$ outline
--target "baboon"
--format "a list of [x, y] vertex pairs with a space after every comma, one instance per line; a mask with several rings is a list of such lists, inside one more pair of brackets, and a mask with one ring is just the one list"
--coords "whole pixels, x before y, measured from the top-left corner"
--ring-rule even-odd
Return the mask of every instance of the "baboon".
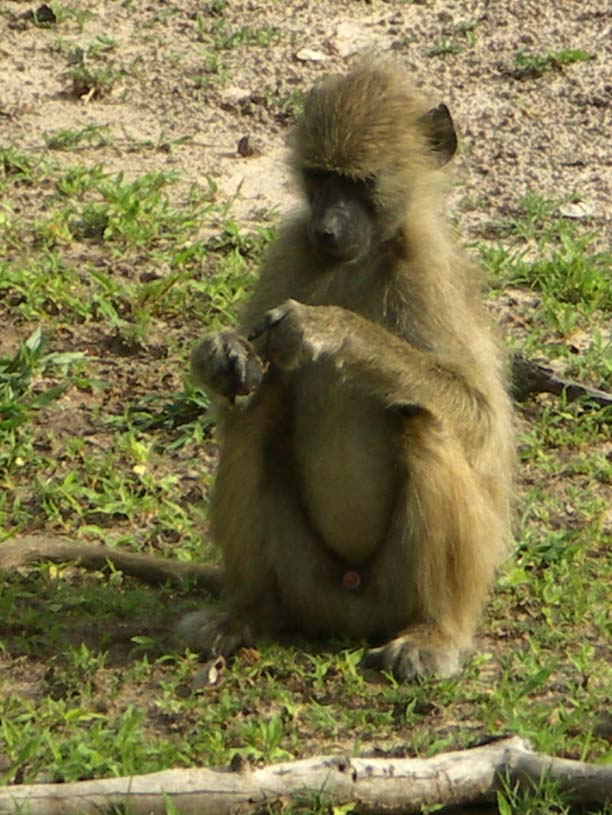
[[226, 608], [194, 612], [180, 626], [188, 645], [204, 654], [228, 654], [258, 635], [292, 630], [310, 635], [338, 634], [371, 641], [365, 663], [394, 673], [402, 681], [425, 675], [447, 676], [458, 670], [461, 653], [468, 648], [495, 569], [509, 547], [513, 458], [512, 420], [502, 357], [482, 311], [477, 271], [455, 244], [443, 216], [444, 166], [456, 151], [457, 139], [447, 106], [431, 107], [394, 62], [366, 57], [344, 75], [326, 79], [309, 92], [294, 136], [292, 165], [303, 189], [305, 206], [280, 228], [237, 329], [206, 337], [191, 355], [196, 379], [215, 394], [221, 453], [211, 504], [211, 534], [222, 553]]
[[336, 633], [371, 641], [365, 664], [391, 671], [400, 679], [455, 673], [469, 645], [495, 569], [509, 548], [513, 459], [512, 411], [505, 387], [503, 359], [482, 312], [477, 271], [452, 240], [443, 215], [444, 167], [457, 149], [452, 117], [445, 105], [431, 107], [396, 63], [366, 57], [345, 75], [326, 79], [309, 93], [294, 137], [293, 166], [304, 192], [304, 207], [280, 229], [237, 329], [206, 337], [191, 355], [195, 377], [215, 394], [221, 454], [211, 505], [211, 531], [223, 555], [223, 570], [168, 561], [63, 539], [17, 538], [0, 546], [0, 571], [38, 560], [79, 560], [85, 567], [98, 568], [108, 562], [151, 583], [192, 578], [204, 589], [217, 594], [222, 580], [227, 599], [225, 609], [206, 608], [186, 617], [179, 628], [187, 644], [206, 655], [227, 655], [259, 635], [293, 631], [316, 635]]

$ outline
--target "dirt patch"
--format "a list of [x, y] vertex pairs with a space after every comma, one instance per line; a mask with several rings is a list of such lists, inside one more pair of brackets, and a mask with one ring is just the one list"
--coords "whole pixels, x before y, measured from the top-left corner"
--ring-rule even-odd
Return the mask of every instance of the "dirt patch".
[[[134, 175], [153, 170], [177, 170], [185, 179], [203, 183], [212, 178], [225, 196], [241, 191], [234, 207], [236, 218], [261, 223], [262, 213], [273, 208], [285, 209], [294, 198], [284, 162], [285, 139], [299, 93], [323, 74], [342, 69], [357, 51], [391, 52], [410, 69], [417, 84], [431, 88], [433, 100], [445, 100], [454, 114], [462, 140], [461, 181], [454, 198], [463, 211], [462, 222], [474, 236], [490, 221], [511, 211], [518, 197], [529, 191], [548, 197], [573, 196], [588, 204], [589, 220], [600, 227], [610, 209], [609, 108], [612, 86], [605, 67], [611, 53], [605, 13], [597, 2], [543, 4], [494, 2], [319, 2], [315, 3], [232, 2], [216, 17], [213, 4], [185, 0], [160, 5], [141, 1], [122, 4], [108, 2], [74, 3], [70, 14], [54, 25], [40, 28], [22, 16], [37, 6], [19, 1], [0, 5], [0, 63], [3, 79], [0, 91], [0, 139], [3, 144], [43, 151], [53, 133], [90, 129], [93, 148], [85, 141], [78, 146], [82, 161], [99, 160], [110, 170]], [[557, 56], [521, 76], [519, 55], [557, 55], [582, 51], [589, 58], [567, 65]], [[242, 158], [237, 150], [238, 140], [247, 135], [256, 155]], [[90, 81], [74, 86], [79, 69]]]

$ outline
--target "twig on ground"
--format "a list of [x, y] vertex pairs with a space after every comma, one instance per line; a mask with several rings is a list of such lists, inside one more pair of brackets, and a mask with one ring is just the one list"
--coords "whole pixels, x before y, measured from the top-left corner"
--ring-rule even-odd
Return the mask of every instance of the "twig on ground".
[[595, 404], [601, 407], [612, 406], [612, 395], [601, 390], [585, 386], [572, 380], [561, 377], [556, 374], [549, 368], [526, 358], [519, 354], [515, 354], [512, 359], [512, 391], [514, 398], [518, 401], [525, 401], [530, 395], [538, 393], [550, 393], [556, 395], [565, 394], [566, 400], [570, 402], [582, 397], [586, 397]]
[[0, 815], [92, 815], [124, 809], [134, 815], [165, 815], [169, 799], [181, 815], [222, 815], [254, 813], [276, 801], [312, 795], [338, 805], [350, 803], [359, 815], [420, 812], [424, 807], [440, 804], [447, 806], [492, 801], [506, 779], [512, 784], [536, 785], [543, 775], [557, 783], [559, 790], [574, 800], [601, 804], [612, 801], [612, 766], [589, 764], [537, 754], [520, 737], [512, 737], [472, 749], [441, 754], [427, 759], [407, 759], [319, 757], [273, 765], [250, 771], [248, 767], [237, 772], [200, 768], [167, 770], [146, 775], [58, 784], [0, 786]]

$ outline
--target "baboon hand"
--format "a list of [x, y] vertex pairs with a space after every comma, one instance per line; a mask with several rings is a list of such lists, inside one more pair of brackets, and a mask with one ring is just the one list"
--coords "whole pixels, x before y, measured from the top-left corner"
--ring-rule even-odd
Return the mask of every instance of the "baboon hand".
[[331, 312], [332, 308], [305, 305], [291, 298], [281, 305], [266, 312], [261, 322], [248, 333], [249, 340], [261, 340], [258, 345], [264, 357], [280, 367], [290, 370], [296, 368], [303, 362], [315, 359], [323, 352], [331, 350], [328, 341], [332, 335], [327, 329], [330, 321], [325, 312]]
[[192, 372], [199, 383], [232, 400], [239, 395], [246, 395], [256, 390], [259, 386], [263, 377], [264, 365], [249, 342], [235, 332], [223, 332], [206, 337], [196, 346], [191, 355]]

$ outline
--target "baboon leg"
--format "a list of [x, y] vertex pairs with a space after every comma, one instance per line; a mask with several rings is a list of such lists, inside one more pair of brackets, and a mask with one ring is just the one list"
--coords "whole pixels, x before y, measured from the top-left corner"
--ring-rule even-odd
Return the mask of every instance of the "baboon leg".
[[[414, 411], [406, 420], [402, 439], [405, 476], [387, 538], [374, 559], [361, 570], [339, 562], [321, 540], [287, 486], [270, 484], [276, 510], [270, 513], [270, 542], [284, 618], [309, 633], [334, 632], [372, 640], [392, 636], [384, 645], [368, 651], [364, 664], [390, 671], [402, 682], [429, 675], [446, 677], [459, 671], [461, 654], [470, 647], [472, 636], [493, 573], [497, 552], [491, 543], [500, 532], [497, 519], [483, 500], [474, 474], [457, 442], [427, 411]], [[363, 581], [361, 586], [349, 586], [342, 578], [350, 573]]]
[[246, 405], [228, 407], [220, 413], [219, 432], [223, 449], [211, 500], [210, 515], [212, 539], [223, 553], [223, 581], [226, 604], [222, 607], [206, 607], [186, 616], [178, 626], [178, 634], [186, 645], [205, 656], [229, 655], [242, 645], [251, 642], [256, 634], [273, 629], [279, 618], [274, 574], [268, 542], [266, 508], [262, 496], [265, 473], [266, 448], [270, 434], [282, 420], [282, 406], [277, 385], [268, 381]]
[[[364, 663], [392, 672], [403, 682], [425, 675], [448, 676], [459, 670], [461, 652], [468, 649], [497, 558], [494, 542], [499, 533], [498, 522], [482, 497], [476, 478], [457, 441], [429, 411], [412, 407], [406, 411], [400, 451], [405, 475], [387, 537], [373, 561], [362, 568], [345, 563], [331, 552], [311, 524], [284, 469], [267, 468], [261, 480], [240, 479], [236, 470], [243, 457], [224, 457], [212, 508], [224, 518], [223, 538], [228, 596], [228, 610], [208, 608], [187, 617], [180, 629], [188, 645], [205, 655], [229, 654], [258, 635], [293, 629], [312, 634], [335, 632], [361, 638], [393, 637], [385, 645], [369, 650]], [[347, 585], [346, 574], [356, 575], [363, 585]]]
[[247, 645], [253, 640], [253, 632], [247, 618], [233, 614], [224, 609], [210, 606], [202, 608], [183, 617], [179, 623], [176, 630], [181, 643], [205, 658], [209, 658], [217, 656], [229, 657], [243, 645]]
[[403, 439], [404, 458], [408, 473], [406, 488], [403, 545], [407, 547], [410, 562], [406, 589], [414, 597], [413, 623], [384, 645], [373, 649], [366, 655], [366, 664], [389, 670], [402, 680], [428, 674], [447, 676], [458, 671], [461, 652], [468, 649], [498, 558], [498, 541], [502, 533], [499, 520], [484, 500], [476, 478], [458, 443], [430, 413], [421, 410], [407, 420]]
[[395, 577], [405, 570], [403, 550], [386, 547], [377, 558], [377, 563], [363, 568], [363, 583], [359, 564], [349, 564], [331, 551], [314, 528], [291, 487], [286, 482], [273, 484], [269, 494], [270, 519], [269, 539], [285, 628], [301, 631], [311, 635], [340, 634], [358, 638], [368, 638], [399, 629], [408, 615], [404, 590], [399, 580], [384, 584], [376, 577], [379, 570], [395, 572]]

